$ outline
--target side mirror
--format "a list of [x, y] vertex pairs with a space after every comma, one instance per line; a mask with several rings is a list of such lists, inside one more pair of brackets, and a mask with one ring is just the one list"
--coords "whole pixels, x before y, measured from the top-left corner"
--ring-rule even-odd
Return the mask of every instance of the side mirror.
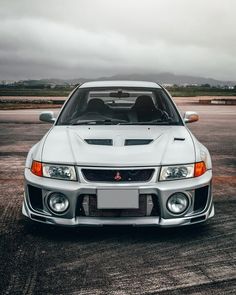
[[197, 113], [196, 112], [188, 111], [186, 113], [185, 111], [184, 118], [184, 122], [186, 123], [190, 123], [195, 122], [199, 120], [199, 117]]
[[54, 115], [54, 112], [50, 111], [45, 111], [47, 112], [42, 112], [39, 117], [39, 120], [44, 122], [53, 123], [54, 123], [56, 119]]

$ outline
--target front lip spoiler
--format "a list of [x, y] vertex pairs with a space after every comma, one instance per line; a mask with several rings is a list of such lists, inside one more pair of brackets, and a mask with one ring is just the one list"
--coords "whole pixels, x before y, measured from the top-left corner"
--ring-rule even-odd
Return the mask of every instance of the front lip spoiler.
[[76, 226], [92, 226], [115, 225], [121, 225], [144, 226], [171, 227], [175, 227], [180, 226], [194, 224], [206, 221], [208, 219], [214, 216], [215, 212], [214, 209], [214, 205], [212, 202], [211, 204], [206, 212], [197, 215], [180, 218], [166, 219], [158, 217], [128, 217], [110, 218], [92, 217], [77, 217], [70, 219], [48, 216], [34, 213], [30, 210], [26, 202], [23, 202], [22, 211], [23, 215], [29, 218], [38, 222], [55, 225], [67, 226], [71, 227]]

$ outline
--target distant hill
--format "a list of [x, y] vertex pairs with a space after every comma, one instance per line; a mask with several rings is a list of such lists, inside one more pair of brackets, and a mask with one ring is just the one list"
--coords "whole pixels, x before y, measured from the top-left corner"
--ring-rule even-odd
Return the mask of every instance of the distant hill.
[[161, 84], [175, 84], [179, 85], [190, 84], [196, 84], [200, 85], [205, 84], [210, 84], [211, 86], [215, 86], [219, 85], [222, 86], [227, 85], [232, 86], [236, 85], [236, 81], [223, 81], [210, 78], [199, 77], [183, 75], [177, 75], [170, 73], [160, 73], [158, 74], [142, 74], [120, 75], [116, 75], [108, 78], [116, 80], [124, 79], [127, 80], [138, 80], [151, 81], [158, 82]]
[[26, 84], [30, 86], [35, 86], [44, 84], [45, 85], [64, 85], [73, 84], [71, 85], [80, 84], [88, 81], [95, 80], [131, 80], [148, 81], [152, 81], [157, 82], [161, 84], [175, 84], [179, 85], [190, 84], [195, 84], [200, 85], [205, 84], [209, 84], [212, 86], [222, 86], [226, 85], [231, 86], [236, 86], [236, 81], [223, 81], [210, 78], [199, 77], [195, 76], [181, 75], [177, 75], [170, 73], [158, 73], [156, 74], [121, 74], [110, 76], [94, 78], [94, 79], [85, 78], [65, 79], [49, 79], [29, 80], [21, 81], [17, 82]]

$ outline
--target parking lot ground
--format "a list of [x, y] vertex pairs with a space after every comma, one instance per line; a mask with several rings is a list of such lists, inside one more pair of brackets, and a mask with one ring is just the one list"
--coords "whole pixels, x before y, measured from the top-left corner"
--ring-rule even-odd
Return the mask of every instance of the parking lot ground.
[[212, 155], [214, 179], [213, 178], [216, 216], [202, 225], [169, 229], [124, 227], [74, 228], [65, 228], [48, 226], [27, 222], [21, 214], [21, 206], [23, 198], [23, 171], [25, 158], [29, 148], [41, 138], [51, 126], [46, 124], [38, 124], [37, 116], [39, 111], [34, 110], [26, 112], [20, 111], [9, 114], [0, 112], [0, 294], [112, 294], [116, 295], [129, 294], [235, 294], [236, 290], [236, 158], [236, 106], [189, 106], [183, 105], [182, 110], [197, 110], [200, 115], [200, 122], [188, 125], [198, 139], [207, 146]]

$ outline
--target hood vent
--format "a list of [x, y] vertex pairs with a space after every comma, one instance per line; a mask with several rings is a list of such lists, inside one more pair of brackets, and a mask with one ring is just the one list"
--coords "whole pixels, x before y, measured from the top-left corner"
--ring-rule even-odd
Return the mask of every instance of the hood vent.
[[[126, 139], [124, 143], [125, 146], [142, 145], [146, 145], [152, 142], [154, 140], [150, 139]], [[111, 139], [84, 139], [88, 144], [95, 145], [101, 145], [112, 146], [113, 144], [113, 140]]]
[[88, 144], [95, 145], [102, 145], [111, 146], [113, 144], [112, 139], [85, 139], [85, 140]]
[[126, 146], [135, 145], [146, 145], [152, 142], [154, 140], [150, 139], [127, 139], [125, 140], [125, 144]]

